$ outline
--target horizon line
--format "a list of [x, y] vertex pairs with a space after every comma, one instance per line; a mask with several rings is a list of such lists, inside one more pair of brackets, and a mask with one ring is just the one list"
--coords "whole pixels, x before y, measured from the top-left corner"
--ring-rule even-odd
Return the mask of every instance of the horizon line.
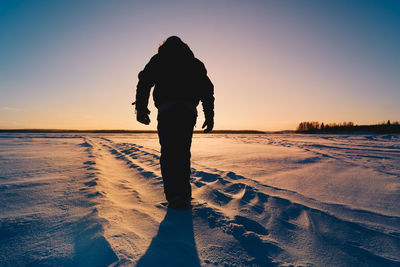
[[[74, 129], [67, 129], [35, 128], [23, 128], [21, 129], [0, 129], [0, 132], [18, 133], [19, 132], [43, 133], [47, 132], [52, 133], [157, 133], [157, 130], [139, 130], [117, 129], [91, 129], [93, 130], [87, 129], [82, 130]], [[270, 131], [266, 131], [250, 129], [234, 130], [224, 129], [226, 130], [214, 130], [210, 133], [251, 133], [258, 134], [269, 133], [290, 132], [294, 132], [294, 130]], [[194, 130], [194, 133], [204, 133], [203, 130]]]

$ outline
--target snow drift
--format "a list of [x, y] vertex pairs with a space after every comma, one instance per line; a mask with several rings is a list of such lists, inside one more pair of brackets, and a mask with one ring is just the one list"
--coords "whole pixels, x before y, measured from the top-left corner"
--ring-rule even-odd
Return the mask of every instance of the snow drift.
[[0, 266], [28, 265], [129, 266], [203, 266], [207, 265], [254, 266], [400, 266], [400, 139], [400, 135], [299, 135], [291, 134], [269, 135], [194, 135], [192, 151], [192, 172], [193, 208], [187, 211], [176, 211], [165, 208], [159, 165], [159, 148], [157, 136], [153, 134], [16, 134], [2, 133], [0, 140]]

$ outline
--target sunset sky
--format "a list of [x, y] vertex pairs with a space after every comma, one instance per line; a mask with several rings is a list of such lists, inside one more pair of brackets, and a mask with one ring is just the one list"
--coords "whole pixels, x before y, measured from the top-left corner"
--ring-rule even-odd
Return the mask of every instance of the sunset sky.
[[[340, 122], [351, 121], [357, 124], [367, 124], [400, 119], [400, 1], [251, 1], [227, 1], [221, 0], [189, 1], [7, 1], [0, 0], [0, 128], [103, 129], [156, 129], [156, 110], [151, 99], [151, 124], [147, 127], [136, 122], [133, 107], [138, 73], [155, 53], [159, 44], [169, 36], [178, 35], [191, 47], [196, 57], [202, 60], [215, 87], [215, 129], [244, 129], [277, 130], [294, 129], [300, 121]], [[200, 114], [197, 129], [201, 126], [204, 117]]]

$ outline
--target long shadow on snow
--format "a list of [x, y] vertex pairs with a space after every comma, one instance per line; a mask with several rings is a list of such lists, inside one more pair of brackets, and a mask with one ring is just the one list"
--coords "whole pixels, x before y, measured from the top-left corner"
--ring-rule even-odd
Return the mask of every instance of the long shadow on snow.
[[200, 266], [200, 262], [194, 238], [193, 223], [192, 210], [180, 211], [168, 209], [165, 218], [161, 223], [157, 234], [153, 239], [148, 249], [138, 262], [136, 266]]

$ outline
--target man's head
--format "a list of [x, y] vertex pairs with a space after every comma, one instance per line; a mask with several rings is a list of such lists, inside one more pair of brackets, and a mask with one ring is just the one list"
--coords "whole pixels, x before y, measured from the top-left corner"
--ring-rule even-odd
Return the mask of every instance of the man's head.
[[167, 38], [164, 42], [164, 43], [175, 44], [179, 45], [179, 44], [184, 42], [177, 36], [171, 36]]
[[193, 56], [193, 54], [188, 45], [181, 40], [178, 36], [169, 36], [158, 48], [158, 52], [162, 54], [185, 54]]

